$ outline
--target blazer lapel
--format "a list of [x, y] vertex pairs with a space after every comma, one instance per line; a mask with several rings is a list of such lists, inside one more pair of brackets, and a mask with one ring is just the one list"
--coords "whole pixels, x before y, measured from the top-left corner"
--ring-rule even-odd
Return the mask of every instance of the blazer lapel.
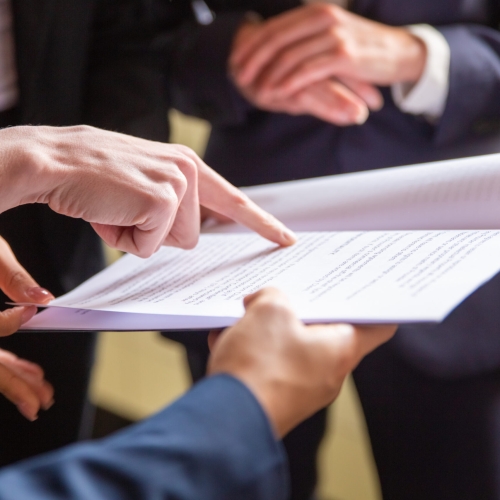
[[16, 57], [20, 91], [20, 104], [22, 120], [27, 123], [31, 122], [31, 117], [36, 116], [37, 98], [36, 90], [42, 67], [47, 40], [57, 0], [12, 0]]

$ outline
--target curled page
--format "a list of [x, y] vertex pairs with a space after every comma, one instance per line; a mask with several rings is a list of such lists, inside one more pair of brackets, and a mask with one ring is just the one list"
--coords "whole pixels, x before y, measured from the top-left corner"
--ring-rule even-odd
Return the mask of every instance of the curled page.
[[[500, 229], [500, 154], [462, 159], [339, 175], [246, 188], [245, 192], [258, 204], [296, 231], [380, 230], [475, 229]], [[241, 226], [223, 225], [207, 230], [211, 232], [225, 232], [246, 231]]]

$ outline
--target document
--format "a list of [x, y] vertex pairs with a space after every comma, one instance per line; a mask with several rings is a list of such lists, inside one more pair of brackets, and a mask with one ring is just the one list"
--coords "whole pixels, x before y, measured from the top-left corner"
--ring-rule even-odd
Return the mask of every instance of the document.
[[[460, 229], [500, 229], [500, 154], [392, 168], [250, 187], [244, 190], [260, 206], [297, 231], [385, 230]], [[245, 231], [234, 224], [210, 228], [211, 232], [226, 232]]]
[[383, 323], [426, 322], [440, 321], [473, 291], [494, 276], [500, 269], [500, 230], [428, 230], [424, 231], [348, 231], [299, 233], [298, 244], [288, 248], [280, 248], [254, 234], [203, 234], [198, 246], [189, 252], [174, 248], [164, 248], [147, 260], [128, 255], [68, 294], [53, 301], [51, 307], [31, 320], [24, 328], [30, 329], [107, 330], [141, 330], [200, 329], [230, 326], [244, 314], [242, 297], [266, 286], [273, 286], [285, 291], [300, 318], [308, 323], [327, 322]]
[[439, 322], [465, 298], [500, 270], [500, 154], [462, 159], [251, 187], [244, 190], [254, 201], [299, 233], [299, 241], [294, 247], [281, 249], [235, 224], [208, 225], [196, 249], [188, 251], [166, 247], [148, 260], [127, 256], [70, 293], [52, 302], [50, 307], [26, 324], [26, 329], [125, 330], [187, 329], [223, 327], [233, 323], [243, 315], [242, 297], [265, 286], [274, 286], [285, 291], [302, 319], [307, 322], [345, 321], [360, 323]]

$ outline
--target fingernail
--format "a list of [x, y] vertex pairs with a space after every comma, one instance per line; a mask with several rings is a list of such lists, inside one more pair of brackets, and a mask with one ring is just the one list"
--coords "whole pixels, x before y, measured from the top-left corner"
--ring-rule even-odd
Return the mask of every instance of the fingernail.
[[17, 407], [20, 412], [24, 417], [33, 422], [34, 421], [38, 419], [38, 415], [37, 414], [33, 415], [33, 413], [29, 404], [27, 403], [22, 403], [17, 406]]
[[24, 310], [21, 316], [21, 324], [23, 325], [29, 321], [36, 314], [37, 310], [35, 306], [32, 306], [28, 307], [24, 307]]
[[55, 297], [47, 290], [41, 287], [33, 287], [26, 290], [26, 295], [36, 303], [44, 303], [54, 299]]

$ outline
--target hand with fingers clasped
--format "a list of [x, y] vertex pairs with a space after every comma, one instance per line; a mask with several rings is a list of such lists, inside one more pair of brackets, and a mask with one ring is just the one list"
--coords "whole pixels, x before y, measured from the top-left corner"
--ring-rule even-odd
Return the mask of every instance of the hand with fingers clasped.
[[294, 9], [263, 22], [249, 22], [242, 25], [235, 38], [229, 62], [230, 72], [236, 85], [245, 96], [258, 107], [271, 111], [279, 111], [291, 114], [308, 114], [338, 125], [362, 124], [367, 118], [370, 110], [379, 110], [383, 105], [383, 98], [376, 86], [386, 86], [401, 82], [414, 83], [419, 79], [424, 69], [426, 60], [426, 49], [423, 42], [403, 28], [388, 26], [364, 18], [334, 5], [323, 3], [314, 3]]
[[353, 326], [344, 324], [307, 326], [297, 319], [284, 295], [275, 289], [265, 289], [245, 298], [246, 315], [237, 324], [221, 333], [212, 331], [208, 339], [211, 352], [208, 368], [208, 374], [227, 373], [242, 381], [253, 393], [264, 409], [278, 436], [282, 437], [298, 424], [333, 401], [338, 395], [345, 377], [354, 369], [364, 356], [392, 337], [396, 330], [396, 326]]
[[[32, 421], [36, 419], [39, 409], [48, 409], [53, 403], [53, 388], [44, 378], [43, 369], [38, 365], [22, 359], [7, 351], [0, 349], [0, 392], [15, 405], [26, 418]], [[31, 302], [41, 304], [47, 303], [54, 298], [48, 291], [40, 287], [18, 262], [6, 241], [0, 237], [0, 289], [14, 301], [24, 303]], [[36, 313], [36, 306], [22, 306], [12, 308], [0, 313], [0, 336], [6, 336], [15, 332]]]

